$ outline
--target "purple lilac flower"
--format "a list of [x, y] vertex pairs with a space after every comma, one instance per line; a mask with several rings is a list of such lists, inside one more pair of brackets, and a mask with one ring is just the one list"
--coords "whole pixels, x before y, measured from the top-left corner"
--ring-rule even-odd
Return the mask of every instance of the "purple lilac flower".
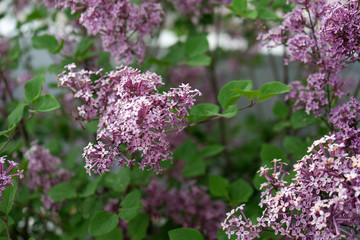
[[[314, 142], [305, 156], [294, 165], [295, 177], [291, 183], [286, 182], [284, 178], [289, 173], [284, 170], [284, 163], [274, 158], [274, 168], [262, 167], [259, 173], [268, 181], [261, 185], [262, 189], [260, 207], [265, 208], [261, 217], [257, 219], [257, 223], [252, 223], [245, 215], [243, 211], [243, 205], [228, 213], [226, 218], [222, 225], [229, 237], [233, 235], [240, 239], [253, 239], [266, 229], [286, 237], [293, 239], [297, 238], [306, 239], [355, 239], [360, 237], [360, 191], [360, 155], [349, 155], [345, 150], [345, 144], [337, 142], [334, 135], [326, 136]], [[240, 211], [240, 215], [235, 213]]]
[[[14, 185], [12, 177], [19, 176], [21, 180], [22, 177], [23, 179], [23, 170], [17, 170], [17, 173], [12, 174], [8, 174], [14, 169], [14, 167], [18, 168], [17, 163], [13, 161], [7, 160], [6, 159], [7, 156], [4, 156], [0, 157], [0, 201], [3, 200], [2, 196], [2, 192], [10, 185]], [[9, 165], [5, 171], [5, 162], [7, 161]]]
[[145, 38], [152, 36], [155, 29], [159, 26], [162, 21], [163, 12], [160, 4], [156, 0], [147, 1], [137, 4], [129, 0], [81, 0], [83, 1], [73, 0], [60, 1], [58, 0], [42, 0], [48, 7], [65, 8], [71, 8], [72, 13], [81, 12], [80, 22], [87, 30], [90, 35], [101, 35], [103, 49], [109, 52], [114, 56], [117, 61], [122, 61], [129, 65], [134, 56], [141, 63], [145, 56]]
[[60, 167], [61, 163], [60, 159], [50, 154], [49, 150], [43, 147], [38, 145], [37, 142], [33, 142], [31, 147], [25, 152], [25, 156], [29, 161], [28, 167], [27, 176], [29, 182], [28, 185], [30, 189], [37, 190], [41, 189], [44, 194], [40, 197], [45, 209], [51, 209], [54, 214], [55, 210], [61, 208], [61, 203], [56, 203], [48, 196], [46, 194], [52, 187], [60, 183], [70, 181], [71, 173], [66, 169]]
[[195, 228], [202, 232], [209, 240], [216, 240], [217, 232], [220, 227], [220, 221], [225, 216], [226, 206], [222, 201], [212, 201], [206, 192], [206, 188], [201, 186], [197, 186], [193, 183], [185, 183], [181, 189], [173, 188], [169, 189], [159, 181], [153, 180], [146, 189], [147, 197], [142, 202], [144, 205], [144, 209], [154, 218], [166, 217], [172, 220], [174, 223], [179, 224], [183, 227]]
[[[166, 138], [166, 127], [177, 128], [180, 132], [186, 125], [186, 118], [188, 111], [194, 104], [194, 97], [201, 94], [198, 90], [191, 90], [191, 86], [183, 84], [178, 88], [173, 88], [167, 92], [159, 93], [157, 87], [163, 84], [161, 77], [151, 72], [142, 73], [138, 70], [128, 67], [121, 67], [104, 75], [100, 72], [84, 71], [74, 72], [76, 65], [72, 64], [65, 67], [71, 72], [59, 74], [59, 84], [72, 90], [75, 98], [80, 98], [84, 104], [78, 108], [79, 117], [84, 120], [99, 119], [96, 143], [90, 143], [84, 149], [83, 157], [87, 160], [85, 167], [88, 174], [92, 172], [101, 174], [109, 170], [116, 160], [121, 167], [134, 165], [135, 160], [127, 157], [119, 148], [121, 144], [126, 144], [126, 149], [130, 154], [141, 153], [142, 160], [139, 164], [141, 169], [147, 168], [159, 172], [163, 170], [160, 165], [160, 161], [172, 158]], [[95, 81], [90, 80], [97, 77]]]

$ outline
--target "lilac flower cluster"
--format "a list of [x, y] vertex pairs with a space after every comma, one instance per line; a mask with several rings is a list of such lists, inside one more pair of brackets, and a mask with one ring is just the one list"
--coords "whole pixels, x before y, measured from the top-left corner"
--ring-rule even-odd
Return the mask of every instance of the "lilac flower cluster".
[[[290, 173], [284, 170], [285, 164], [274, 158], [274, 168], [262, 167], [259, 173], [268, 181], [261, 185], [262, 189], [260, 207], [265, 207], [262, 216], [257, 219], [257, 223], [252, 223], [244, 214], [242, 205], [228, 213], [226, 218], [222, 225], [229, 237], [234, 234], [239, 239], [252, 239], [258, 237], [263, 230], [271, 230], [275, 233], [293, 239], [355, 239], [360, 237], [360, 155], [350, 155], [345, 152], [344, 143], [338, 143], [333, 136], [326, 136], [314, 142], [305, 156], [294, 165], [295, 177], [289, 185], [283, 178]], [[239, 216], [236, 212], [240, 212]]]
[[153, 180], [145, 190], [147, 197], [142, 201], [145, 209], [153, 218], [160, 218], [165, 216], [173, 221], [174, 223], [179, 224], [183, 227], [193, 228], [197, 229], [207, 236], [207, 239], [212, 240], [216, 239], [218, 229], [220, 228], [220, 222], [224, 217], [226, 210], [226, 205], [221, 201], [213, 201], [206, 193], [206, 188], [189, 183], [184, 184], [183, 188], [179, 189], [175, 188], [168, 190], [165, 185], [161, 185], [161, 182]]
[[[6, 159], [7, 156], [3, 156], [1, 157], [0, 158], [0, 201], [4, 199], [2, 197], [2, 192], [10, 185], [14, 185], [13, 182], [13, 177], [18, 176], [21, 178], [19, 179], [23, 178], [23, 170], [17, 170], [17, 173], [11, 174], [10, 173], [14, 168], [14, 167], [18, 168], [17, 163], [13, 161], [7, 160]], [[5, 171], [5, 162], [7, 161], [9, 165]]]
[[[356, 0], [338, 1], [328, 1], [322, 0], [316, 1], [303, 0], [295, 2], [294, 10], [284, 15], [284, 22], [279, 26], [268, 31], [268, 33], [259, 35], [259, 39], [264, 40], [266, 45], [272, 47], [284, 44], [287, 48], [288, 61], [296, 61], [308, 65], [311, 73], [307, 79], [307, 85], [304, 87], [300, 87], [298, 82], [292, 84], [298, 88], [293, 89], [292, 93], [288, 94], [287, 98], [295, 101], [295, 109], [305, 108], [307, 113], [313, 112], [316, 116], [323, 115], [320, 110], [327, 106], [329, 107], [322, 112], [329, 113], [329, 109], [333, 101], [338, 97], [342, 95], [341, 88], [343, 81], [338, 75], [349, 64], [359, 60], [358, 54], [360, 49], [360, 37], [359, 33], [360, 17], [359, 2]], [[298, 94], [293, 93], [298, 90]]]
[[[90, 143], [84, 150], [83, 156], [86, 160], [85, 168], [88, 174], [92, 172], [101, 174], [107, 172], [117, 159], [120, 166], [131, 166], [135, 164], [135, 159], [129, 159], [119, 148], [121, 144], [126, 144], [126, 149], [130, 154], [141, 153], [142, 160], [139, 164], [141, 169], [147, 168], [159, 172], [163, 170], [160, 165], [160, 161], [172, 158], [166, 138], [166, 127], [177, 128], [180, 132], [186, 125], [186, 118], [188, 111], [194, 104], [194, 97], [201, 94], [198, 90], [191, 90], [191, 86], [183, 84], [178, 88], [174, 88], [167, 92], [159, 93], [157, 87], [163, 83], [161, 77], [151, 72], [142, 73], [138, 70], [128, 67], [121, 67], [104, 75], [100, 72], [84, 71], [74, 72], [75, 64], [65, 66], [70, 72], [64, 72], [58, 76], [62, 86], [72, 89], [75, 98], [80, 98], [84, 104], [78, 110], [80, 118], [89, 121], [95, 119], [99, 119], [96, 144]], [[97, 77], [95, 81], [90, 80]]]
[[72, 13], [81, 12], [80, 22], [87, 30], [90, 35], [100, 35], [101, 37], [104, 50], [109, 52], [114, 56], [117, 61], [123, 61], [129, 65], [133, 56], [140, 62], [143, 61], [145, 54], [145, 38], [153, 35], [155, 29], [159, 26], [162, 21], [163, 12], [160, 4], [156, 0], [144, 1], [141, 3], [137, 4], [129, 0], [81, 0], [68, 0], [64, 1], [54, 0], [43, 0], [44, 4], [49, 7], [64, 8], [71, 8]]
[[49, 150], [43, 147], [38, 145], [37, 142], [33, 142], [31, 148], [25, 151], [25, 157], [29, 160], [27, 173], [28, 185], [30, 189], [37, 190], [41, 189], [44, 194], [40, 197], [45, 209], [52, 209], [54, 213], [56, 209], [62, 205], [57, 204], [48, 196], [46, 194], [52, 187], [60, 183], [70, 181], [71, 176], [72, 174], [66, 169], [60, 167], [61, 163], [60, 159], [50, 154]]
[[231, 5], [232, 0], [176, 0], [174, 4], [176, 9], [182, 13], [183, 14], [195, 15], [198, 16], [202, 14], [211, 14], [214, 10], [215, 7], [221, 5]]

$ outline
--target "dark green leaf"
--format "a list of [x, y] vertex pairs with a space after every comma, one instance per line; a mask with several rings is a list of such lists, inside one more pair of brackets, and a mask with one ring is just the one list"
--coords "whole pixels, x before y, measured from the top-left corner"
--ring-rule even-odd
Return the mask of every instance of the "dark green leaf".
[[284, 161], [286, 161], [286, 155], [284, 151], [278, 147], [268, 144], [263, 144], [261, 150], [260, 156], [261, 156], [262, 163], [268, 166], [272, 166], [273, 165], [272, 161], [275, 159], [281, 159]]
[[7, 137], [9, 137], [10, 134], [15, 130], [17, 125], [14, 124], [14, 125], [9, 126], [9, 129], [1, 131], [0, 132], [0, 136], [4, 136], [3, 135]]
[[120, 204], [122, 208], [119, 214], [119, 217], [124, 220], [131, 220], [142, 210], [143, 206], [141, 202], [141, 196], [139, 191], [135, 190], [126, 195], [125, 199]]
[[245, 90], [251, 90], [252, 88], [252, 81], [250, 80], [240, 80], [238, 81], [232, 81], [228, 83], [223, 87], [221, 89], [219, 92], [218, 99], [219, 102], [224, 109], [228, 106], [229, 106], [236, 102], [241, 95], [240, 94], [233, 91], [235, 88]]
[[280, 120], [285, 120], [289, 113], [289, 108], [285, 103], [281, 101], [277, 101], [274, 106], [273, 111], [273, 112], [277, 118], [282, 119]]
[[291, 90], [291, 87], [279, 82], [271, 82], [264, 84], [260, 89], [260, 94], [258, 97], [258, 102], [264, 101], [265, 100], [276, 95], [277, 95], [288, 92]]
[[40, 112], [47, 112], [55, 110], [59, 108], [60, 108], [60, 104], [58, 102], [55, 97], [49, 94], [45, 94], [45, 95], [40, 96], [35, 105], [35, 111]]
[[312, 113], [308, 115], [305, 111], [306, 110], [302, 109], [292, 114], [290, 119], [291, 125], [293, 129], [296, 129], [315, 124], [317, 121], [317, 120]]
[[139, 213], [135, 218], [131, 220], [129, 224], [128, 230], [127, 232], [131, 240], [141, 240], [145, 238], [146, 237], [147, 229], [149, 225], [149, 218], [147, 214], [145, 213]]
[[118, 218], [116, 214], [105, 211], [99, 211], [94, 217], [90, 223], [89, 227], [90, 235], [93, 236], [98, 236], [103, 235], [109, 233], [117, 226], [118, 222]]
[[233, 0], [232, 2], [232, 6], [235, 11], [238, 12], [244, 12], [247, 8], [247, 0]]
[[186, 139], [181, 145], [177, 147], [174, 153], [174, 159], [183, 160], [188, 160], [192, 158], [195, 154], [197, 150], [196, 145], [191, 139]]
[[176, 65], [177, 63], [181, 61], [185, 58], [185, 54], [184, 45], [179, 43], [171, 47], [169, 51], [166, 56], [161, 60], [165, 62], [166, 62], [172, 65]]
[[293, 154], [296, 159], [297, 160], [301, 159], [307, 152], [307, 145], [301, 140], [295, 137], [291, 136], [285, 136], [283, 144], [285, 150], [290, 153]]
[[220, 197], [227, 197], [229, 193], [229, 183], [226, 179], [216, 175], [210, 175], [209, 178], [209, 186], [210, 192], [213, 196]]
[[252, 195], [253, 193], [253, 189], [246, 181], [242, 179], [238, 179], [237, 181], [233, 182], [230, 186], [230, 197], [232, 205], [237, 205], [241, 203], [247, 202]]
[[95, 193], [98, 186], [101, 181], [103, 176], [100, 176], [96, 178], [95, 181], [93, 181], [87, 184], [85, 189], [83, 193], [80, 194], [80, 197], [88, 197], [94, 194]]
[[123, 233], [120, 228], [114, 228], [112, 231], [104, 235], [97, 236], [95, 239], [98, 240], [123, 240]]
[[58, 43], [57, 39], [54, 36], [46, 34], [45, 35], [37, 36], [32, 37], [32, 44], [35, 49], [45, 49], [51, 52], [55, 51], [58, 47]]
[[111, 174], [106, 175], [105, 182], [105, 186], [109, 188], [114, 190], [116, 192], [124, 192], [130, 182], [130, 170], [127, 168], [122, 168], [118, 174], [111, 173]]
[[206, 35], [197, 35], [193, 36], [189, 36], [187, 40], [184, 45], [185, 53], [186, 56], [192, 58], [196, 57], [197, 56], [202, 55], [209, 49], [209, 45], [207, 40]]
[[200, 155], [202, 157], [207, 157], [216, 155], [220, 153], [225, 149], [224, 146], [220, 145], [216, 145], [217, 144], [213, 145], [210, 145], [201, 150]]
[[62, 39], [60, 43], [56, 49], [51, 52], [51, 53], [55, 54], [60, 53], [63, 48], [64, 44], [64, 39]]
[[76, 192], [75, 188], [73, 184], [68, 182], [64, 182], [66, 183], [61, 183], [57, 185], [56, 185], [47, 192], [47, 196], [48, 194], [52, 200], [53, 199], [56, 202], [61, 202], [66, 199], [76, 198]]
[[170, 240], [204, 240], [204, 238], [200, 232], [194, 229], [190, 228], [177, 228], [179, 229], [175, 229], [168, 232]]
[[40, 95], [42, 91], [42, 87], [45, 81], [45, 77], [44, 75], [40, 75], [26, 82], [24, 88], [24, 96], [25, 100], [29, 103], [31, 103], [40, 96]]
[[190, 118], [191, 118], [193, 122], [198, 122], [206, 119], [212, 116], [214, 116], [218, 114], [220, 107], [216, 105], [208, 103], [202, 103], [204, 104], [199, 104], [193, 107], [190, 112]]
[[3, 200], [1, 201], [0, 202], [0, 211], [4, 213], [6, 217], [9, 214], [12, 208], [16, 193], [17, 189], [17, 183], [15, 179], [13, 179], [14, 186], [10, 185], [5, 188], [6, 189], [2, 191], [2, 196]]
[[183, 176], [187, 178], [189, 177], [193, 177], [197, 176], [204, 175], [206, 170], [206, 164], [204, 160], [200, 158], [196, 157], [194, 157], [187, 161], [187, 163], [182, 172]]
[[75, 52], [75, 57], [85, 57], [85, 56], [93, 45], [94, 44], [94, 40], [85, 37], [83, 38], [82, 38], [78, 44], [76, 49]]

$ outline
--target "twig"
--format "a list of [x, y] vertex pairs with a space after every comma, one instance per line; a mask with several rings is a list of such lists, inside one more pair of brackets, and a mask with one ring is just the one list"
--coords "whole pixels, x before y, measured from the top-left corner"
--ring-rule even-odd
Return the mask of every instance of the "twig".
[[7, 217], [6, 215], [5, 219], [1, 217], [1, 218], [4, 222], [7, 234], [8, 240], [12, 240], [11, 239], [8, 227], [8, 222]]

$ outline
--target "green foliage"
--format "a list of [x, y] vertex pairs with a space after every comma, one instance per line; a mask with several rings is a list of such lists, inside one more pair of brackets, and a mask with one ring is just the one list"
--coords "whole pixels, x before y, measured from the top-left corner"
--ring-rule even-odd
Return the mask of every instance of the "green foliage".
[[175, 229], [168, 232], [170, 240], [204, 240], [204, 238], [199, 231], [196, 230], [191, 228], [177, 228], [179, 229]]
[[47, 194], [50, 198], [56, 202], [61, 202], [66, 199], [71, 199], [76, 197], [77, 196], [75, 187], [71, 183], [67, 182], [66, 182], [56, 185], [47, 192]]
[[19, 102], [16, 107], [9, 115], [7, 119], [8, 121], [9, 126], [16, 124], [21, 121], [21, 120], [23, 116], [23, 112], [26, 105], [27, 107], [27, 104], [23, 102]]
[[273, 165], [272, 161], [275, 159], [282, 159], [285, 163], [286, 161], [286, 155], [284, 151], [280, 148], [269, 144], [263, 144], [261, 149], [261, 153], [260, 154], [263, 165], [271, 166]]
[[15, 196], [17, 189], [17, 184], [15, 180], [14, 179], [14, 183], [13, 187], [12, 185], [7, 186], [2, 192], [2, 196], [3, 200], [1, 201], [0, 202], [0, 211], [3, 215], [8, 216], [8, 215], [11, 211], [15, 197]]
[[224, 146], [215, 144], [214, 145], [210, 145], [201, 150], [200, 155], [202, 157], [208, 157], [216, 155], [224, 151]]
[[293, 154], [295, 158], [295, 160], [300, 160], [307, 152], [307, 146], [303, 141], [298, 138], [291, 136], [285, 136], [284, 138], [283, 145], [284, 149], [289, 153]]
[[290, 111], [289, 107], [284, 103], [280, 101], [277, 101], [274, 106], [273, 111], [274, 115], [278, 118], [282, 120], [285, 120], [288, 115]]
[[35, 49], [45, 49], [52, 53], [59, 53], [61, 50], [64, 44], [64, 43], [63, 39], [59, 45], [57, 40], [54, 36], [46, 34], [45, 35], [37, 36], [32, 37], [31, 42], [32, 40], [32, 44]]
[[90, 223], [89, 227], [89, 231], [91, 236], [98, 236], [106, 234], [111, 232], [117, 226], [118, 222], [118, 218], [116, 214], [105, 211], [100, 211], [93, 217]]
[[265, 84], [260, 87], [260, 94], [258, 97], [258, 101], [260, 102], [265, 100], [271, 97], [284, 93], [289, 92], [291, 89], [291, 87], [279, 82], [270, 82]]
[[109, 188], [115, 191], [116, 192], [124, 192], [128, 186], [130, 182], [131, 179], [130, 174], [130, 170], [126, 168], [122, 168], [120, 172], [116, 174], [112, 173], [113, 174], [107, 174], [105, 177], [104, 185]]
[[204, 160], [202, 158], [194, 156], [188, 160], [182, 172], [183, 176], [186, 178], [194, 177], [204, 175], [206, 171], [206, 164]]
[[145, 239], [147, 231], [149, 224], [149, 218], [147, 214], [145, 213], [140, 213], [133, 219], [129, 222], [128, 234], [131, 240], [140, 240]]
[[120, 204], [122, 208], [119, 214], [119, 217], [124, 220], [129, 220], [127, 221], [134, 219], [138, 213], [142, 210], [143, 206], [141, 202], [141, 195], [139, 191], [137, 190], [135, 190], [126, 195], [125, 199]]
[[242, 179], [238, 179], [238, 180], [230, 184], [230, 194], [231, 204], [234, 205], [239, 205], [237, 204], [248, 202], [249, 198], [253, 195], [253, 189], [246, 181]]
[[39, 97], [35, 104], [35, 112], [47, 112], [55, 110], [59, 108], [60, 108], [60, 104], [58, 102], [55, 97], [49, 94], [46, 94]]
[[310, 126], [313, 125], [319, 121], [314, 117], [313, 113], [308, 115], [302, 108], [302, 110], [298, 110], [298, 111], [292, 114], [290, 120], [292, 128], [295, 129], [301, 128], [306, 126]]
[[37, 99], [40, 95], [42, 91], [42, 87], [45, 81], [45, 77], [43, 74], [32, 79], [25, 83], [24, 90], [24, 95], [25, 101], [27, 101], [29, 103], [33, 103], [33, 101]]
[[250, 80], [241, 80], [237, 81], [233, 81], [228, 83], [224, 86], [223, 86], [219, 92], [218, 96], [218, 100], [220, 104], [224, 109], [229, 106], [233, 104], [240, 98], [241, 94], [235, 92], [234, 89], [249, 90], [253, 89], [252, 88], [252, 81]]
[[209, 178], [209, 186], [210, 192], [213, 196], [220, 197], [228, 197], [229, 191], [229, 183], [226, 179], [216, 175], [210, 175]]

